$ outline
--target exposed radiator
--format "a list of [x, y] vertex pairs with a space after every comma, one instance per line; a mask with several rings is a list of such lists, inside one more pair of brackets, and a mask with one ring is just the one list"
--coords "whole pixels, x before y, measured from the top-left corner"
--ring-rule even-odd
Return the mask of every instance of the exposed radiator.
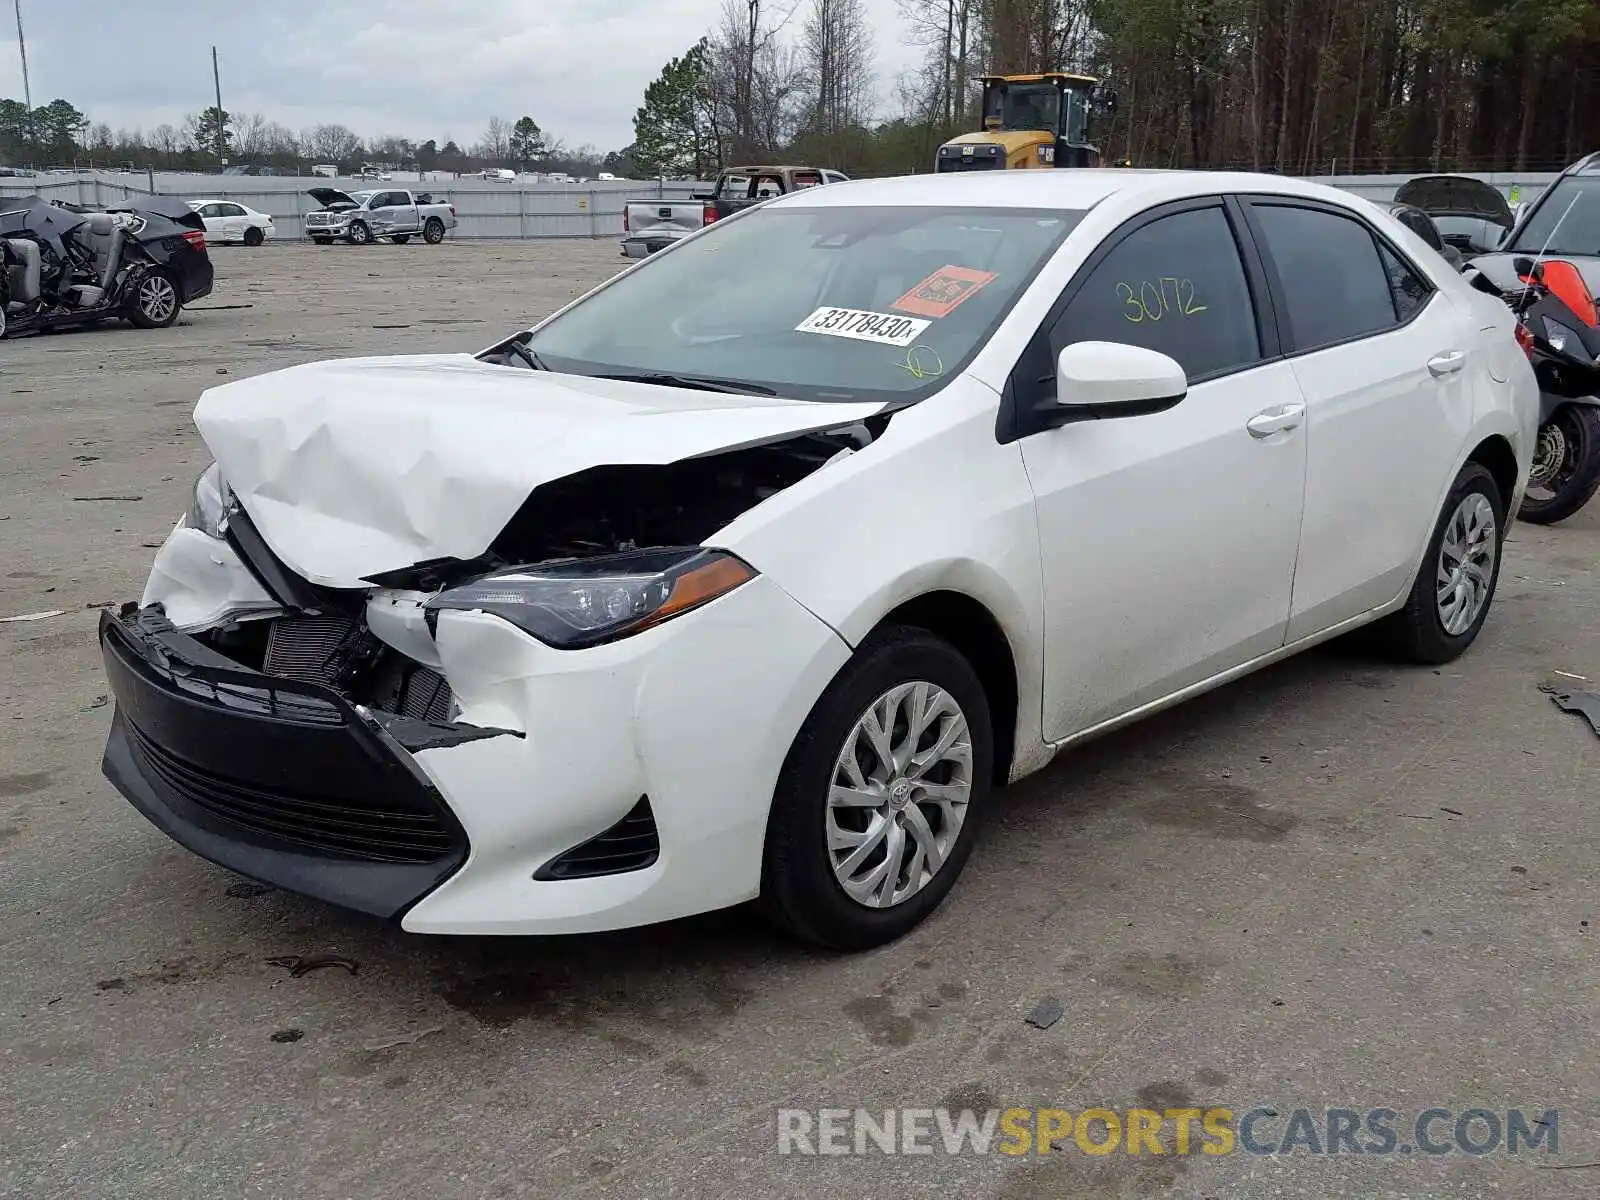
[[[265, 673], [313, 683], [331, 684], [337, 669], [336, 653], [341, 645], [356, 629], [356, 622], [341, 616], [284, 617], [272, 622], [263, 667]], [[388, 690], [394, 711], [415, 719], [445, 724], [453, 719], [455, 706], [451, 690], [442, 674], [428, 667], [413, 665], [393, 651], [394, 659], [412, 666], [398, 683], [398, 695], [394, 693], [396, 674], [391, 671], [380, 672], [380, 677], [389, 679]], [[375, 697], [382, 708], [391, 706]]]
[[408, 677], [402, 688], [398, 707], [401, 714], [416, 719], [439, 723], [449, 723], [453, 717], [454, 702], [450, 687], [442, 675], [429, 667], [418, 667]]
[[355, 623], [348, 618], [337, 616], [285, 617], [272, 622], [264, 663], [264, 672], [306, 682], [330, 683], [334, 673], [333, 659], [338, 646], [354, 631]]

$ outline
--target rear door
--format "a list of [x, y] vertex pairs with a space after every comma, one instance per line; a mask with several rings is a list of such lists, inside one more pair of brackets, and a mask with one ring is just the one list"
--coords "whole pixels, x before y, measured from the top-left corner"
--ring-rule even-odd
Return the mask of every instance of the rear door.
[[1472, 420], [1473, 396], [1470, 382], [1480, 353], [1477, 318], [1434, 287], [1421, 269], [1365, 219], [1350, 210], [1314, 201], [1262, 196], [1246, 206], [1278, 301], [1286, 352], [1307, 406], [1308, 459], [1304, 518], [1288, 638], [1293, 642], [1382, 606], [1405, 590], [1422, 556]]
[[242, 239], [249, 222], [244, 209], [238, 204], [226, 202], [217, 206], [226, 239], [232, 241]]

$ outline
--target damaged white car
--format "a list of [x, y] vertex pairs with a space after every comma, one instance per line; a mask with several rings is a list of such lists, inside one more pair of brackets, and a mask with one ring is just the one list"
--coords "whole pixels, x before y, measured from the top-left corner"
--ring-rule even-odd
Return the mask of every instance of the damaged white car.
[[208, 390], [195, 417], [215, 460], [158, 556], [142, 601], [103, 615], [100, 641], [117, 708], [104, 769], [132, 804], [184, 846], [244, 874], [431, 933], [569, 933], [645, 924], [758, 899], [792, 933], [834, 947], [865, 948], [905, 933], [941, 902], [962, 869], [994, 786], [1038, 769], [1060, 748], [1379, 618], [1408, 658], [1440, 663], [1467, 649], [1490, 611], [1504, 535], [1527, 480], [1538, 392], [1505, 306], [1472, 290], [1404, 227], [1365, 201], [1292, 179], [1116, 170], [868, 181], [800, 192], [709, 227], [483, 354], [356, 359], [293, 368]]

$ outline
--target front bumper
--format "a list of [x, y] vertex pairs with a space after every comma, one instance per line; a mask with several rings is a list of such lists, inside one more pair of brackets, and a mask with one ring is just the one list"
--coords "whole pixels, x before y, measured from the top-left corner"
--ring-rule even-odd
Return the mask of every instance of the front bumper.
[[[452, 737], [412, 736], [386, 716], [351, 704], [329, 688], [280, 680], [232, 663], [148, 611], [103, 619], [101, 636], [117, 711], [104, 771], [148, 818], [189, 849], [242, 873], [343, 906], [399, 917], [409, 932], [466, 934], [564, 934], [638, 926], [738, 904], [758, 895], [768, 809], [778, 774], [802, 722], [851, 651], [836, 633], [765, 577], [758, 577], [700, 610], [627, 639], [579, 651], [554, 651], [496, 617], [474, 612], [439, 612], [431, 648], [460, 708]], [[451, 835], [429, 862], [378, 863], [297, 843], [219, 810], [236, 796], [299, 813], [305, 804], [410, 817], [429, 813]], [[549, 865], [635, 821], [645, 805], [660, 849], [647, 865], [578, 878], [554, 876]], [[325, 719], [315, 727], [274, 713], [259, 693], [280, 691], [295, 703], [315, 702]], [[385, 639], [396, 637], [392, 618], [368, 627]], [[188, 612], [216, 611], [219, 605], [194, 598]], [[218, 673], [227, 684], [218, 697], [205, 692]]]
[[467, 836], [449, 808], [391, 731], [329, 688], [262, 675], [230, 661], [177, 629], [156, 609], [101, 615], [98, 639], [117, 710], [102, 766], [107, 777], [145, 816], [180, 844], [225, 867], [315, 898], [385, 918], [398, 914], [458, 869], [468, 854]]
[[314, 225], [306, 224], [305, 233], [307, 237], [318, 237], [341, 238], [349, 234], [350, 222], [346, 221], [337, 225]]

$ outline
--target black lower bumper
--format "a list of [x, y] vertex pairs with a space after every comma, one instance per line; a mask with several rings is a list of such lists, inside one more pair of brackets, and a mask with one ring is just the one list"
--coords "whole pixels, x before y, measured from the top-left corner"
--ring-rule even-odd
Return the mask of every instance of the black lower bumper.
[[386, 918], [396, 916], [455, 872], [468, 857], [467, 837], [442, 798], [385, 726], [328, 687], [265, 675], [231, 661], [174, 628], [158, 611], [102, 614], [99, 635], [106, 672], [117, 706], [102, 768], [113, 785], [155, 825], [193, 852], [239, 873], [334, 904]]

